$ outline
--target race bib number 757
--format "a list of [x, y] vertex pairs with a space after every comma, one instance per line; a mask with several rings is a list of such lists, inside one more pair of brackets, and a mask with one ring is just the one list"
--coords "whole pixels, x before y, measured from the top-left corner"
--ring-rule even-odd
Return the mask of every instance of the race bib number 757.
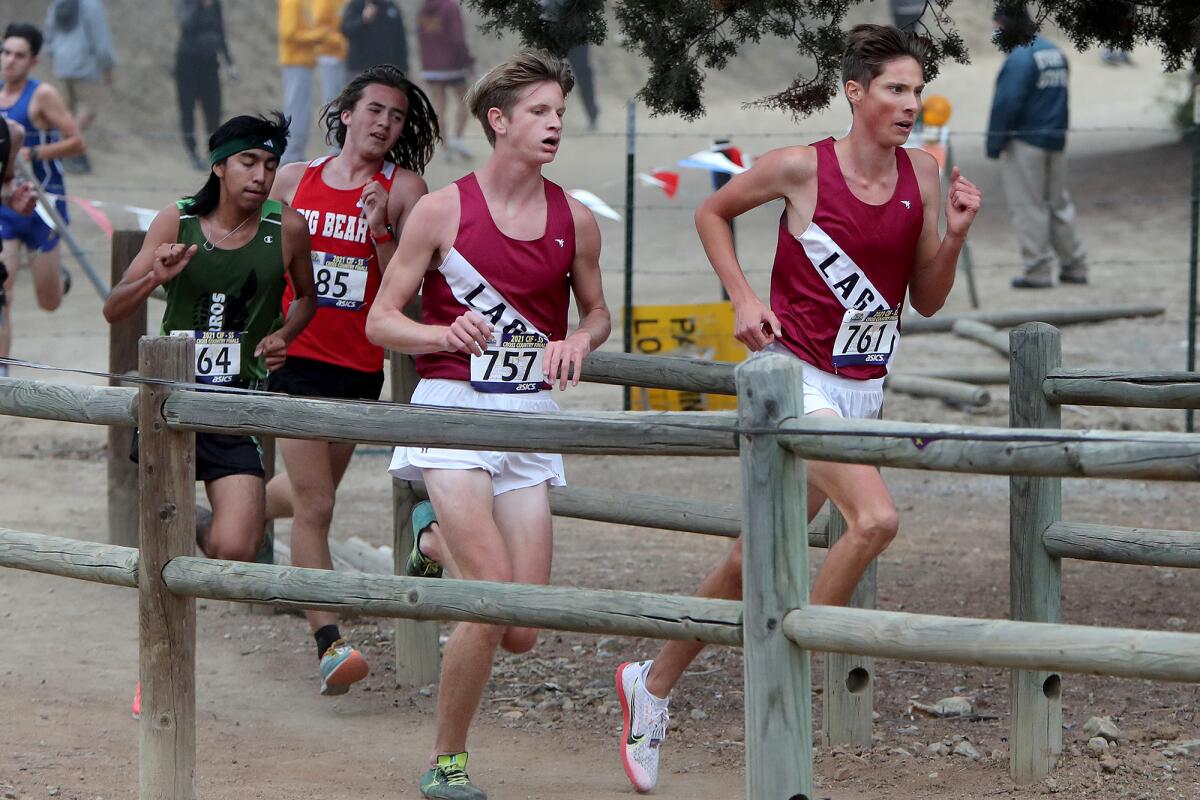
[[472, 355], [470, 361], [472, 386], [479, 391], [493, 393], [519, 393], [540, 391], [543, 383], [543, 358], [547, 342], [545, 338], [537, 334], [523, 333], [502, 334], [498, 343], [494, 337], [482, 355]]
[[846, 311], [836, 337], [832, 355], [833, 365], [838, 368], [859, 365], [889, 365], [899, 336], [899, 309], [880, 309], [871, 313], [851, 309]]

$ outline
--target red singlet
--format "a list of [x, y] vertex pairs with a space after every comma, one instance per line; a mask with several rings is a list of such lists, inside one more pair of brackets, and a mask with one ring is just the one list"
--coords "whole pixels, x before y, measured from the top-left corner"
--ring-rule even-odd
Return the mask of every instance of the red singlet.
[[[362, 188], [334, 189], [322, 180], [323, 168], [333, 157], [327, 156], [311, 161], [295, 190], [291, 205], [306, 218], [311, 239], [311, 253], [319, 306], [315, 316], [288, 348], [289, 354], [366, 372], [379, 372], [383, 366], [383, 349], [371, 343], [365, 335], [366, 318], [381, 283], [382, 272], [360, 203]], [[389, 193], [397, 169], [396, 164], [386, 161], [373, 178]], [[285, 315], [295, 296], [290, 278], [282, 301]]]
[[[495, 224], [474, 172], [456, 181], [460, 200], [460, 219], [454, 245], [438, 268], [426, 273], [422, 293], [422, 312], [424, 324], [447, 326], [468, 310], [473, 308], [504, 332], [522, 331], [539, 332], [551, 342], [566, 338], [570, 297], [570, 270], [575, 257], [575, 227], [563, 188], [543, 178], [547, 207], [546, 227], [541, 237], [531, 240], [517, 240], [504, 235]], [[424, 378], [439, 378], [465, 381], [470, 379], [470, 358], [463, 352], [436, 352], [416, 356], [417, 372]]]
[[[884, 377], [888, 371], [891, 356], [881, 357], [875, 350], [895, 350], [887, 341], [872, 340], [870, 330], [864, 338], [838, 337], [848, 311], [871, 312], [902, 308], [915, 262], [917, 244], [923, 227], [923, 207], [918, 182], [907, 151], [896, 147], [897, 184], [893, 196], [883, 204], [873, 206], [858, 199], [850, 190], [841, 171], [832, 137], [815, 143], [817, 154], [817, 199], [812, 221], [805, 232], [797, 236], [788, 230], [786, 212], [782, 215], [771, 283], [771, 307], [782, 327], [781, 343], [805, 362], [825, 371], [860, 380]], [[849, 363], [857, 353], [866, 363]]]

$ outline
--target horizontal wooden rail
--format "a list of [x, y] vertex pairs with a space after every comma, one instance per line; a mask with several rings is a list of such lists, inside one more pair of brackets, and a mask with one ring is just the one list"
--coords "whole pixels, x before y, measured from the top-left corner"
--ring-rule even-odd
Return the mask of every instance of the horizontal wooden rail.
[[1167, 632], [1044, 623], [976, 619], [825, 606], [810, 606], [788, 612], [783, 620], [784, 634], [805, 649], [867, 655], [877, 657], [1054, 672], [1058, 671], [1171, 681], [1200, 682], [1200, 634]]
[[950, 367], [914, 369], [904, 371], [898, 374], [937, 378], [964, 383], [982, 385], [1008, 385], [1010, 377], [1010, 370], [1006, 365], [997, 367]]
[[136, 414], [137, 390], [129, 388], [92, 386], [8, 378], [0, 378], [0, 414], [11, 416], [111, 426], [136, 426]]
[[594, 383], [729, 395], [736, 394], [734, 375], [735, 363], [669, 356], [656, 356], [597, 351], [588, 355], [583, 364], [582, 380]]
[[1117, 306], [1092, 306], [1072, 308], [1053, 308], [974, 312], [959, 314], [942, 314], [929, 318], [924, 318], [914, 314], [905, 315], [902, 331], [906, 334], [950, 332], [955, 321], [962, 319], [971, 319], [999, 328], [1010, 328], [1029, 322], [1043, 322], [1057, 326], [1101, 322], [1114, 319], [1159, 316], [1166, 310], [1162, 306], [1139, 305]]
[[450, 620], [526, 626], [558, 630], [688, 640], [730, 645], [742, 644], [741, 602], [635, 592], [504, 583], [346, 573], [179, 556], [163, 567], [163, 580], [174, 594], [203, 598], [264, 603], [290, 608], [323, 609], [379, 616], [429, 620]]
[[[734, 506], [684, 498], [577, 487], [554, 487], [548, 490], [552, 514], [562, 517], [734, 538], [740, 535], [741, 525], [740, 511]], [[821, 513], [809, 524], [809, 546], [823, 548], [828, 546], [828, 513]], [[415, 481], [410, 484], [418, 498], [428, 499], [428, 492], [423, 482]]]
[[137, 588], [138, 550], [134, 548], [100, 544], [66, 538], [0, 528], [0, 566], [132, 588]]
[[973, 319], [963, 318], [954, 321], [952, 325], [952, 333], [958, 337], [977, 342], [1000, 354], [1005, 358], [1009, 357], [1009, 335], [986, 323]]
[[959, 405], [974, 406], [986, 405], [991, 399], [990, 392], [982, 386], [946, 379], [917, 375], [910, 373], [897, 372], [888, 375], [885, 381], [885, 389], [916, 397], [931, 397]]
[[[728, 645], [741, 645], [741, 602], [624, 591], [347, 573], [179, 556], [164, 566], [163, 579], [172, 593], [183, 596], [272, 604], [292, 608], [318, 608], [378, 616], [523, 625], [559, 630], [689, 640]], [[137, 548], [98, 544], [0, 528], [0, 566], [136, 588], [139, 556]]]
[[1073, 370], [1059, 369], [1051, 372], [1043, 382], [1043, 390], [1048, 401], [1059, 404], [1067, 404], [1172, 409], [1200, 409], [1200, 374], [1193, 372], [1125, 372], [1106, 370], [1082, 369]]
[[1110, 431], [1079, 431], [1056, 429], [1017, 429], [869, 420], [848, 420], [809, 417], [791, 421], [780, 435], [785, 446], [805, 458], [916, 469], [983, 474], [1194, 481], [1200, 478], [1200, 434]]
[[1200, 567], [1200, 532], [1120, 527], [1082, 523], [1058, 522], [1050, 526], [1042, 537], [1047, 551], [1053, 557], [1138, 565], [1195, 568]]
[[510, 413], [378, 403], [352, 403], [279, 396], [176, 392], [164, 403], [164, 415], [169, 427], [185, 430], [280, 436], [287, 438], [425, 447], [607, 455], [661, 455], [728, 456], [737, 454], [735, 434], [711, 428], [732, 422], [732, 416], [699, 412], [610, 412], [602, 415]]

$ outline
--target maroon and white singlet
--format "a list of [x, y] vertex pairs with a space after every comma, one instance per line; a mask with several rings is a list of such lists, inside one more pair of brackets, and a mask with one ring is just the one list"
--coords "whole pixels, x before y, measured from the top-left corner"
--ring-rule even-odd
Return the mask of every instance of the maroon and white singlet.
[[881, 205], [870, 205], [854, 196], [842, 175], [832, 137], [813, 144], [817, 153], [817, 200], [811, 224], [798, 236], [788, 230], [786, 210], [781, 218], [771, 284], [771, 307], [782, 327], [781, 343], [800, 359], [821, 370], [857, 381], [885, 377], [899, 336], [899, 317], [915, 262], [916, 251], [923, 224], [923, 208], [918, 182], [907, 151], [896, 147], [897, 184], [893, 196]]
[[546, 387], [540, 376], [540, 359], [522, 358], [546, 342], [566, 338], [570, 297], [570, 272], [575, 256], [575, 228], [570, 208], [562, 187], [543, 179], [547, 205], [547, 222], [541, 238], [520, 241], [504, 235], [494, 222], [474, 172], [456, 181], [460, 200], [459, 226], [453, 247], [436, 270], [426, 272], [422, 293], [422, 317], [425, 324], [447, 326], [469, 309], [475, 309], [495, 326], [495, 348], [489, 347], [490, 356], [473, 358], [461, 352], [436, 352], [416, 356], [416, 369], [422, 378], [468, 381], [480, 392], [536, 392]]
[[[317, 313], [287, 349], [289, 354], [366, 372], [377, 372], [383, 368], [384, 350], [369, 341], [365, 332], [365, 321], [381, 284], [382, 272], [360, 201], [363, 187], [336, 189], [325, 183], [322, 177], [324, 167], [333, 157], [327, 156], [312, 161], [305, 170], [290, 203], [307, 220], [311, 239], [311, 255], [318, 298]], [[385, 161], [372, 180], [379, 182], [386, 192], [390, 192], [397, 166]], [[283, 310], [285, 315], [295, 296], [289, 277], [283, 300]]]

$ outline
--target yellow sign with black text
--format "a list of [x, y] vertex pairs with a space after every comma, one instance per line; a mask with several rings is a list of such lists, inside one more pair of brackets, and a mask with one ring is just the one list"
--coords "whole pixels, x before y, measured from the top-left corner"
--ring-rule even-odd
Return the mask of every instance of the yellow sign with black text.
[[[734, 314], [729, 302], [684, 305], [640, 305], [633, 308], [633, 353], [648, 355], [660, 354], [709, 360], [739, 362], [747, 356], [746, 348], [733, 337]], [[735, 410], [738, 405], [734, 396], [654, 389], [635, 388], [632, 393], [632, 404], [635, 409], [676, 411]]]

